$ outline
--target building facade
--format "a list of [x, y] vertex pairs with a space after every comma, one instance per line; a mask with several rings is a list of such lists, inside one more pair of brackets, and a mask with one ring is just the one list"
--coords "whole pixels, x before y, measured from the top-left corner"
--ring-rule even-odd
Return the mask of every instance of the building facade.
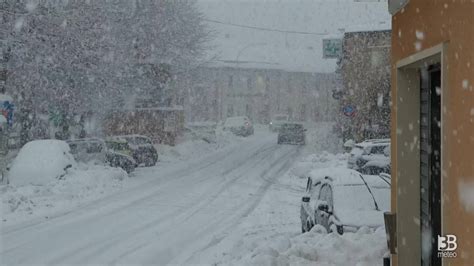
[[286, 114], [294, 121], [320, 121], [332, 119], [335, 112], [335, 102], [331, 94], [336, 85], [336, 74], [293, 72], [271, 69], [255, 69], [231, 67], [203, 67], [194, 71], [190, 76], [188, 84], [177, 86], [187, 88], [184, 93], [184, 104], [187, 121], [221, 121], [229, 117], [246, 115], [253, 121], [257, 123], [268, 123], [274, 114]]
[[344, 111], [339, 112], [339, 124], [342, 132], [345, 139], [353, 139], [360, 141], [366, 138], [372, 138], [389, 137], [390, 105], [390, 41], [391, 35], [390, 30], [355, 30], [344, 33], [342, 54], [340, 59], [338, 72], [340, 73], [344, 90], [340, 94], [340, 110], [347, 109], [353, 112]]
[[392, 237], [392, 265], [474, 265], [474, 77], [474, 51], [472, 47], [474, 41], [474, 3], [470, 1], [439, 0], [435, 1], [415, 0], [403, 1], [392, 1], [392, 97], [393, 101], [392, 112], [392, 215], [397, 225], [390, 230]]

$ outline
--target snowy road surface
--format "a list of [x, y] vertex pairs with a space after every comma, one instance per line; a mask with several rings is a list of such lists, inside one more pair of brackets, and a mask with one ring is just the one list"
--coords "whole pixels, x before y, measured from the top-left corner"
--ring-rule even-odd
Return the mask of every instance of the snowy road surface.
[[281, 176], [285, 174], [301, 151], [300, 147], [295, 146], [277, 145], [273, 134], [251, 138], [237, 145], [233, 145], [209, 154], [203, 154], [198, 158], [164, 167], [143, 168], [137, 171], [135, 178], [141, 178], [148, 181], [46, 221], [2, 227], [1, 234], [1, 265], [36, 264], [56, 265], [75, 264], [151, 264], [155, 265], [193, 263], [195, 258], [223, 240], [229, 231], [241, 224], [257, 207], [268, 190]]

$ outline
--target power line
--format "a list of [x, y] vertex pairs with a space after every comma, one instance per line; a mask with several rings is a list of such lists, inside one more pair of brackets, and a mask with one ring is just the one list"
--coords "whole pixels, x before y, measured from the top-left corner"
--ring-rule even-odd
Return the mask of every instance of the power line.
[[313, 35], [328, 35], [328, 33], [320, 33], [312, 32], [298, 31], [284, 30], [276, 29], [261, 27], [245, 25], [232, 23], [224, 22], [216, 20], [203, 18], [205, 19], [202, 20], [209, 22], [217, 24], [226, 25], [230, 26], [243, 28], [257, 30], [275, 32], [291, 34]]

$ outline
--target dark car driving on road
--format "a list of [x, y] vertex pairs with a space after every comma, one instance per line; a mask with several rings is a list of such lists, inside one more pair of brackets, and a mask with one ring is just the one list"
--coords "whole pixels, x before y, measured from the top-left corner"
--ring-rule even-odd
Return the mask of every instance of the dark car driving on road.
[[306, 130], [303, 125], [304, 124], [298, 123], [286, 123], [282, 124], [279, 130], [278, 137], [278, 144], [289, 144], [304, 145], [306, 140], [306, 133], [305, 135]]

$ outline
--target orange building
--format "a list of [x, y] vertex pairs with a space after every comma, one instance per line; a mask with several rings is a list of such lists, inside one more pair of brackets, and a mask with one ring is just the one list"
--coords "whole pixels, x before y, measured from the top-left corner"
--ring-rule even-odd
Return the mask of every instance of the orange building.
[[407, 266], [418, 265], [474, 265], [474, 0], [389, 0], [392, 16], [392, 160], [392, 209], [396, 222], [391, 239], [393, 246], [391, 259], [393, 265]]

